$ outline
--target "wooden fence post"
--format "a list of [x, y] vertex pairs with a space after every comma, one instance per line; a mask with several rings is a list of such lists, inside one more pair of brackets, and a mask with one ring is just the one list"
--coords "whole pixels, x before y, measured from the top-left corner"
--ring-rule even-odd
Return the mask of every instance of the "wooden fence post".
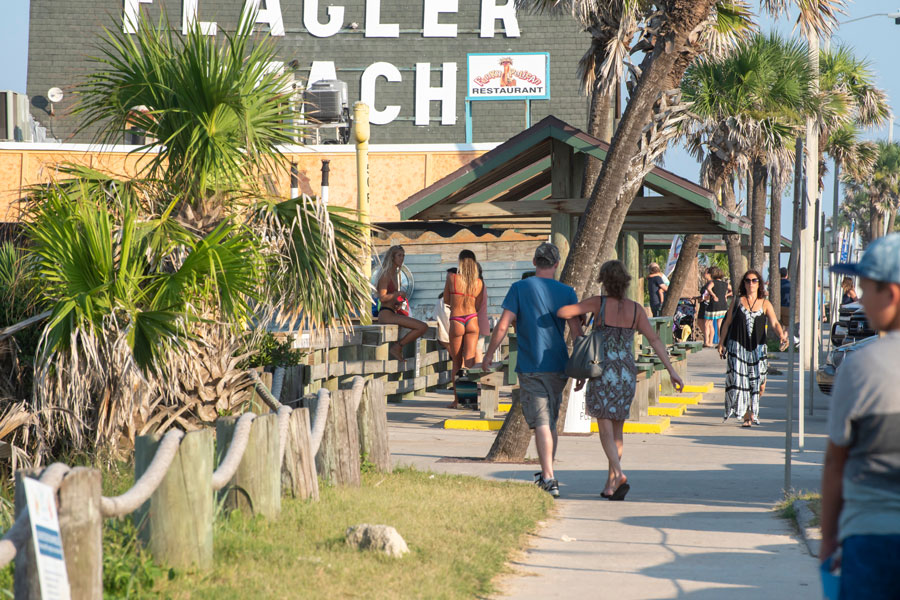
[[[225, 499], [224, 505], [229, 510], [240, 509], [248, 514], [259, 514], [271, 519], [277, 517], [281, 509], [281, 481], [280, 440], [277, 414], [271, 413], [256, 418], [252, 423], [246, 449], [232, 481], [220, 493]], [[232, 439], [236, 419], [232, 418], [218, 419], [216, 425], [216, 447], [217, 465], [224, 457]]]
[[[213, 470], [213, 434], [211, 429], [207, 428], [185, 434], [172, 463], [162, 481], [150, 498], [134, 515], [143, 541], [159, 564], [179, 568], [194, 566], [205, 568], [212, 566], [213, 552], [213, 494], [211, 481]], [[159, 444], [160, 436], [137, 436], [135, 443], [135, 480], [139, 479], [151, 463]]]
[[387, 425], [386, 406], [386, 400], [383, 381], [371, 379], [366, 381], [359, 407], [357, 413], [357, 419], [360, 455], [364, 456], [382, 472], [391, 472], [391, 464]]
[[58, 492], [60, 531], [72, 599], [103, 600], [102, 556], [102, 526], [103, 522], [100, 503], [102, 488], [100, 470], [84, 467], [74, 467], [63, 479]]
[[[331, 402], [326, 421], [322, 440], [316, 456], [316, 469], [322, 479], [332, 484], [358, 487], [360, 483], [360, 461], [358, 431], [355, 403], [350, 390], [338, 390], [331, 393]], [[315, 413], [316, 397], [306, 397], [304, 400], [311, 412]]]
[[[41, 596], [33, 543], [30, 534], [25, 548], [15, 554], [14, 593], [15, 600], [40, 600]], [[14, 512], [16, 519], [22, 511], [27, 510], [27, 504], [24, 489], [23, 480], [27, 477], [38, 478], [42, 469], [17, 469], [15, 476], [15, 505]]]
[[315, 466], [315, 459], [311, 449], [309, 408], [304, 407], [293, 409], [289, 419], [289, 425], [281, 473], [283, 493], [295, 498], [318, 500], [319, 496], [318, 481]]

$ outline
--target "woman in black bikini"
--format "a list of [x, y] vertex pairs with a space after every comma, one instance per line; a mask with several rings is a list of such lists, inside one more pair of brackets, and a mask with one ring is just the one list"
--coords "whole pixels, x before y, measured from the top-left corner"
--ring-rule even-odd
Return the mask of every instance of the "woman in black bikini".
[[385, 254], [378, 276], [376, 286], [379, 303], [377, 320], [379, 324], [395, 324], [411, 330], [397, 342], [391, 345], [389, 352], [394, 359], [402, 360], [402, 346], [417, 339], [426, 333], [428, 324], [399, 313], [400, 306], [405, 298], [405, 292], [399, 288], [400, 271], [405, 257], [405, 251], [401, 245], [391, 247]]
[[473, 366], [476, 356], [476, 347], [479, 335], [477, 307], [481, 305], [484, 293], [484, 285], [478, 275], [478, 268], [474, 253], [469, 250], [462, 250], [459, 255], [459, 265], [456, 273], [447, 273], [443, 297], [450, 307], [450, 319], [449, 336], [450, 354], [453, 362], [454, 384], [454, 400], [450, 407], [455, 409], [459, 403], [455, 393], [455, 382], [457, 377], [465, 375], [464, 369]]

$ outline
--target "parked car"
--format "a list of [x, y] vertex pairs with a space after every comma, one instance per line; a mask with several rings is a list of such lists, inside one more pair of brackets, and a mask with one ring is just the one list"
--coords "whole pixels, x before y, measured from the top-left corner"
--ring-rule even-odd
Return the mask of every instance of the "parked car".
[[835, 375], [846, 357], [878, 339], [877, 336], [872, 335], [859, 340], [845, 343], [832, 351], [825, 365], [821, 366], [816, 373], [816, 380], [820, 390], [830, 396], [832, 389]]
[[844, 305], [840, 308], [837, 322], [832, 325], [831, 336], [831, 340], [835, 347], [841, 346], [846, 343], [858, 341], [875, 335], [876, 331], [870, 327], [864, 313], [861, 305], [858, 301]]

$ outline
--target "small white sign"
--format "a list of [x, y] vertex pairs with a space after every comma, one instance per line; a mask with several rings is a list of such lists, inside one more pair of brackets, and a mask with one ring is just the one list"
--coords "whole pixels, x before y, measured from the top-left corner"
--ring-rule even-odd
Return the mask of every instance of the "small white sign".
[[55, 493], [53, 488], [34, 479], [26, 477], [23, 481], [37, 565], [40, 589], [42, 598], [64, 600], [70, 600], [70, 590], [65, 563], [55, 499]]
[[550, 99], [549, 78], [549, 53], [507, 53], [503, 54], [467, 54], [467, 100]]
[[587, 414], [586, 407], [586, 394], [587, 384], [579, 391], [574, 390], [575, 380], [569, 380], [572, 387], [569, 397], [568, 406], [565, 418], [564, 429], [564, 433], [591, 433], [591, 417]]

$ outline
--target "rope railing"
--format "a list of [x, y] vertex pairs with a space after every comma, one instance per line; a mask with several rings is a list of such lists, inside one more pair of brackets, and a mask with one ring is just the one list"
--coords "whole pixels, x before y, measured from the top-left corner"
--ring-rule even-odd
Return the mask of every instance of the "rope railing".
[[[31, 535], [29, 514], [27, 510], [22, 510], [12, 526], [6, 533], [0, 541], [0, 568], [4, 567], [15, 558], [16, 554], [28, 541]], [[70, 471], [70, 467], [61, 463], [53, 463], [44, 470], [39, 481], [57, 490], [66, 474]]]
[[147, 501], [162, 481], [173, 461], [181, 441], [184, 436], [184, 432], [179, 430], [170, 430], [162, 438], [152, 461], [147, 469], [128, 491], [116, 497], [101, 497], [101, 513], [105, 518], [122, 517], [138, 509], [143, 503]]
[[[182, 430], [170, 430], [161, 439], [148, 467], [130, 489], [120, 495], [112, 497], [100, 496], [100, 513], [103, 518], [122, 517], [135, 511], [148, 501], [163, 481], [174, 461], [185, 435]], [[211, 486], [214, 491], [222, 490], [235, 475], [247, 449], [252, 425], [257, 416], [252, 413], [245, 413], [238, 418], [227, 450], [219, 465], [212, 474]], [[27, 510], [22, 510], [13, 524], [0, 541], [0, 569], [10, 563], [28, 542], [31, 536], [30, 522]], [[283, 465], [289, 432], [292, 409], [280, 403], [266, 387], [255, 372], [251, 371], [250, 376], [260, 396], [277, 413], [279, 440], [279, 462]], [[318, 390], [316, 405], [309, 433], [310, 449], [313, 456], [317, 454], [322, 443], [331, 397], [330, 391], [323, 388]], [[63, 463], [53, 463], [44, 469], [39, 480], [57, 490], [71, 469]], [[359, 407], [366, 383], [366, 378], [358, 376], [353, 378], [349, 401], [354, 411]]]
[[257, 415], [248, 412], [243, 414], [237, 421], [229, 448], [219, 466], [212, 475], [212, 487], [215, 492], [222, 489], [233, 477], [240, 463], [246, 448], [252, 423]]

